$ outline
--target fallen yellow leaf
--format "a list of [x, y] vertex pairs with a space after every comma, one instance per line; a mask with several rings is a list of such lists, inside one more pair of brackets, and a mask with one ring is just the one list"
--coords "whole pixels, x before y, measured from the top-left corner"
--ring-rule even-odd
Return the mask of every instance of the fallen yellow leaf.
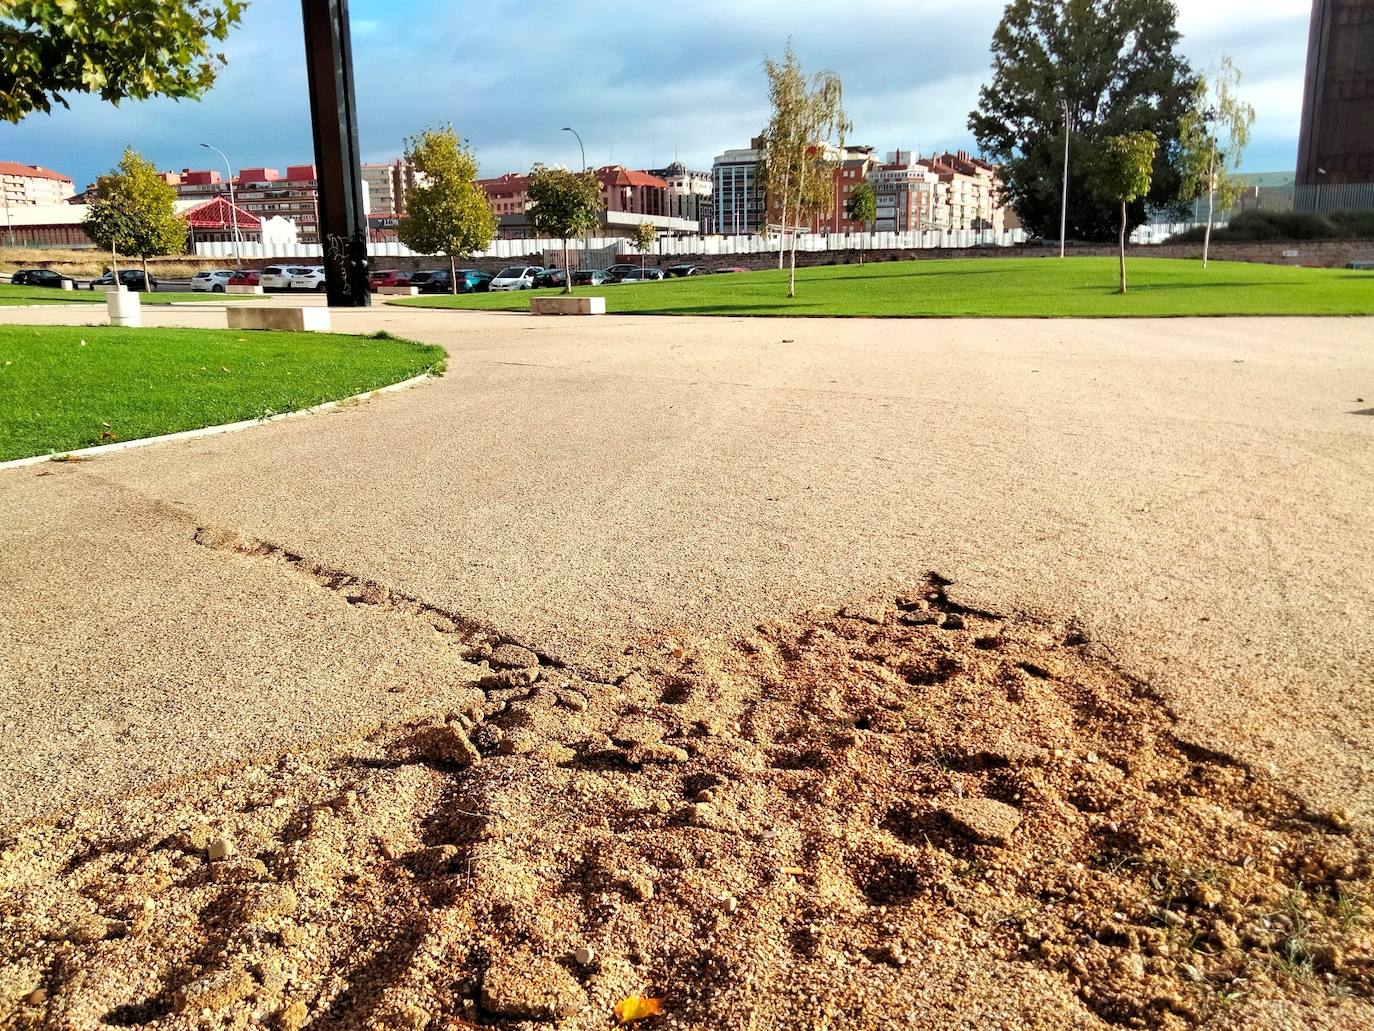
[[619, 1000], [614, 1007], [614, 1013], [619, 1024], [626, 1024], [638, 1020], [658, 1015], [662, 1013], [662, 998], [657, 998], [632, 995]]

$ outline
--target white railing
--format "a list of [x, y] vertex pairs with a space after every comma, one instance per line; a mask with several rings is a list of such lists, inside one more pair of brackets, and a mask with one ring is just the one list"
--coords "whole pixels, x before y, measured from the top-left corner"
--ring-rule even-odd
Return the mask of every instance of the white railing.
[[[889, 232], [822, 234], [799, 234], [796, 250], [806, 252], [837, 251], [860, 248], [867, 250], [966, 248], [976, 246], [1007, 247], [1026, 242], [1025, 231], [1019, 229], [999, 231], [985, 230]], [[721, 257], [777, 252], [780, 240], [753, 235], [664, 237], [656, 243], [649, 257], [698, 256]], [[473, 256], [498, 259], [522, 259], [531, 254], [560, 252], [564, 243], [556, 238], [497, 239], [489, 249]], [[323, 255], [319, 244], [298, 244], [243, 242], [239, 245], [244, 258], [318, 259]], [[369, 253], [375, 257], [411, 257], [417, 254], [396, 241], [375, 241], [368, 244]], [[233, 242], [196, 242], [195, 254], [207, 257], [232, 258], [235, 252]], [[613, 248], [623, 253], [632, 251], [628, 241], [620, 237], [605, 237], [588, 240], [592, 251]], [[584, 240], [569, 241], [569, 253], [581, 254]]]

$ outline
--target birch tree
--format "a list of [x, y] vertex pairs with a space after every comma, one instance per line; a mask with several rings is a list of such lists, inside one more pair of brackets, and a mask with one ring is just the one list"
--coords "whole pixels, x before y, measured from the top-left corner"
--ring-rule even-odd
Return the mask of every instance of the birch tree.
[[1229, 56], [1223, 55], [1218, 66], [1205, 76], [1199, 77], [1180, 123], [1177, 163], [1181, 172], [1180, 199], [1194, 203], [1205, 194], [1207, 198], [1207, 218], [1204, 231], [1202, 266], [1207, 268], [1211, 232], [1217, 206], [1227, 211], [1234, 206], [1239, 197], [1241, 185], [1237, 175], [1255, 117], [1254, 107], [1236, 95], [1242, 75]]

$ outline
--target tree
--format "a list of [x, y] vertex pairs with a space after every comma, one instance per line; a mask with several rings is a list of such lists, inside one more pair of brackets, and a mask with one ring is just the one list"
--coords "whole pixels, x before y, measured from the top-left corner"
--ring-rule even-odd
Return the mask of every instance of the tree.
[[1224, 55], [1209, 77], [1199, 77], [1180, 126], [1176, 161], [1181, 173], [1180, 199], [1192, 203], [1204, 193], [1207, 197], [1207, 219], [1204, 231], [1202, 265], [1207, 266], [1212, 226], [1216, 205], [1228, 211], [1238, 200], [1241, 185], [1237, 174], [1255, 116], [1254, 108], [1235, 94], [1242, 76], [1228, 55]]
[[193, 99], [202, 96], [213, 84], [225, 57], [214, 49], [239, 22], [246, 3], [239, 0], [6, 0], [0, 3], [0, 118], [15, 124], [33, 111], [49, 112], [54, 103], [68, 107], [68, 94], [92, 93], [116, 105], [124, 98], [141, 100], [156, 96]]
[[1120, 206], [1119, 247], [1119, 293], [1126, 294], [1125, 246], [1128, 229], [1128, 205], [1149, 193], [1158, 144], [1154, 134], [1147, 132], [1136, 132], [1110, 137], [1100, 143], [1090, 170], [1090, 182], [1098, 196], [1116, 201]]
[[1000, 164], [1006, 196], [1026, 227], [1044, 237], [1058, 236], [1065, 132], [1070, 144], [1067, 232], [1081, 239], [1109, 240], [1116, 220], [1093, 199], [1086, 175], [1097, 142], [1110, 136], [1139, 131], [1153, 132], [1160, 144], [1149, 192], [1130, 207], [1133, 225], [1145, 221], [1145, 203], [1177, 208], [1179, 177], [1168, 161], [1196, 81], [1188, 63], [1177, 51], [1176, 7], [1172, 0], [1010, 0], [992, 39], [993, 74], [980, 91], [978, 108], [970, 114], [968, 124], [985, 156]]
[[[853, 188], [845, 207], [846, 216], [849, 220], [858, 222], [865, 226], [865, 231], [870, 231], [876, 220], [876, 194], [869, 179], [863, 179]], [[865, 260], [861, 242], [859, 254], [860, 265]]]
[[186, 221], [175, 212], [176, 190], [158, 175], [155, 167], [131, 147], [126, 149], [120, 163], [115, 170], [98, 179], [95, 199], [90, 202], [83, 224], [86, 234], [96, 243], [116, 254], [123, 253], [141, 258], [146, 282], [148, 271], [147, 259], [151, 256], [177, 253], [185, 249], [188, 231]]
[[603, 187], [592, 172], [575, 173], [566, 169], [536, 164], [530, 174], [527, 195], [531, 203], [528, 216], [535, 230], [561, 239], [563, 244], [564, 267], [567, 271], [564, 293], [572, 293], [572, 274], [569, 262], [568, 239], [587, 233], [597, 225], [604, 204]]
[[416, 170], [416, 185], [407, 196], [407, 214], [397, 226], [398, 239], [413, 251], [426, 254], [444, 254], [449, 258], [451, 293], [458, 293], [456, 271], [457, 259], [487, 248], [496, 234], [497, 217], [477, 181], [478, 165], [473, 151], [461, 141], [450, 125], [426, 131], [406, 140], [405, 158]]
[[657, 238], [657, 228], [652, 222], [642, 221], [636, 228], [632, 240], [632, 244], [641, 256], [641, 272], [644, 267], [644, 256], [653, 245]]
[[776, 203], [782, 210], [783, 247], [790, 228], [792, 236], [788, 297], [795, 297], [796, 226], [808, 224], [814, 218], [829, 215], [833, 209], [833, 176], [837, 161], [830, 156], [832, 137], [842, 149], [845, 135], [851, 127], [843, 107], [843, 86], [839, 75], [828, 71], [817, 72], [807, 80], [788, 42], [781, 65], [766, 56], [763, 64], [769, 80], [771, 116], [762, 134], [764, 147], [759, 171], [771, 206]]

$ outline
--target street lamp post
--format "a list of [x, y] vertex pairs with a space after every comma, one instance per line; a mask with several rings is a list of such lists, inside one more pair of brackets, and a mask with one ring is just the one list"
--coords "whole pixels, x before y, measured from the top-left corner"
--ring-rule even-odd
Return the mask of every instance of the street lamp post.
[[[579, 133], [571, 127], [562, 127], [561, 131], [567, 131], [573, 134], [577, 140], [581, 154], [584, 174], [588, 171], [585, 153], [585, 148]], [[589, 257], [590, 243], [590, 238], [589, 233], [584, 233], [584, 249], [581, 263], [585, 269]], [[572, 270], [565, 270], [570, 278]]]
[[229, 195], [231, 208], [232, 234], [235, 250], [236, 267], [241, 271], [242, 267], [241, 248], [238, 221], [238, 212], [235, 199], [232, 169], [229, 160], [223, 151], [206, 143], [201, 143], [202, 147], [216, 152], [224, 161], [228, 177]]
[[1069, 123], [1070, 115], [1068, 99], [1064, 99], [1062, 103], [1064, 112], [1064, 147], [1063, 178], [1061, 196], [1060, 254], [1061, 258], [1065, 257], [1066, 217], [1067, 203], [1069, 146]]

